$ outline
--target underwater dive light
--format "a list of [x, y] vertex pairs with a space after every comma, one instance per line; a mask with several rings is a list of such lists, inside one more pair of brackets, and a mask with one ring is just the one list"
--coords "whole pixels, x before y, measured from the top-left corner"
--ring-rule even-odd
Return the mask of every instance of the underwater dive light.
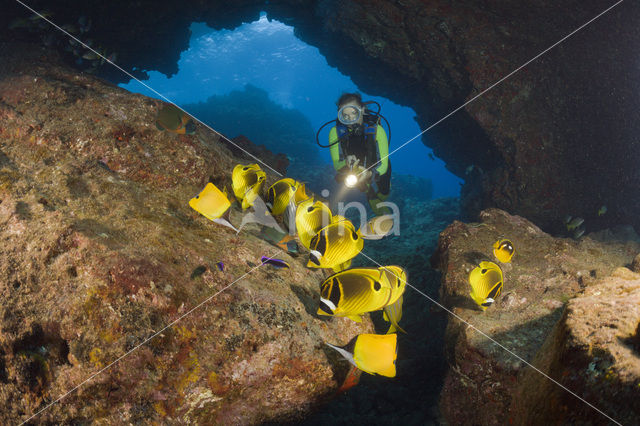
[[345, 184], [348, 188], [352, 188], [355, 187], [358, 181], [358, 179], [356, 175], [352, 173], [351, 173], [347, 175], [345, 179]]

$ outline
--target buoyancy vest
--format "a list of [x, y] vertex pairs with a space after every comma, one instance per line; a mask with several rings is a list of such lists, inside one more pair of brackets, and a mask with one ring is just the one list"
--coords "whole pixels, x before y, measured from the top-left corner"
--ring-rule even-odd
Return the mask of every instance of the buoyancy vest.
[[353, 155], [360, 160], [360, 166], [367, 167], [379, 161], [380, 157], [376, 140], [376, 135], [378, 123], [375, 118], [371, 119], [366, 116], [363, 125], [354, 128], [350, 128], [342, 123], [338, 122], [336, 126], [337, 135], [340, 142], [340, 154], [341, 159]]

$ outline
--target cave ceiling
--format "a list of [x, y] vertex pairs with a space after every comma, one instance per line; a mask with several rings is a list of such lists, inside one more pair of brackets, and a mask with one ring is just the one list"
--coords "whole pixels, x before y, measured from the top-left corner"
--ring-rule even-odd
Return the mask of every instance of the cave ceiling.
[[[358, 1], [311, 0], [150, 2], [146, 1], [101, 1], [31, 2], [33, 9], [50, 11], [52, 19], [62, 25], [87, 17], [93, 23], [86, 35], [108, 52], [117, 52], [119, 65], [142, 78], [145, 70], [156, 70], [168, 75], [176, 73], [180, 52], [188, 48], [190, 22], [205, 22], [213, 29], [231, 29], [258, 18], [260, 12], [294, 27], [297, 37], [318, 48], [330, 64], [351, 77], [362, 90], [413, 108], [423, 130], [455, 110], [423, 139], [455, 174], [467, 180], [462, 192], [463, 206], [470, 215], [491, 205], [528, 218], [549, 231], [559, 230], [564, 214], [581, 215], [597, 228], [623, 223], [640, 224], [640, 204], [636, 195], [640, 177], [637, 166], [640, 155], [638, 112], [639, 108], [640, 44], [640, 4], [625, 1], [485, 93], [485, 90], [608, 8], [602, 1], [544, 0], [521, 2], [471, 0], [455, 2], [446, 0]], [[3, 42], [28, 41], [42, 45], [47, 28], [27, 31], [19, 28], [5, 31], [0, 38]], [[0, 23], [6, 29], [14, 20], [31, 15], [18, 3], [8, 2]], [[118, 70], [102, 67], [97, 74], [114, 82], [126, 79]], [[597, 218], [597, 208], [606, 203], [611, 214]]]

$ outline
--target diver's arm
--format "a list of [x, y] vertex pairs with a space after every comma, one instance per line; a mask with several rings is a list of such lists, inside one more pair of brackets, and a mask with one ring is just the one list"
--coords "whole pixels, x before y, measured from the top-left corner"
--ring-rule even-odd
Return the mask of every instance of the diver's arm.
[[330, 130], [329, 137], [329, 141], [331, 157], [333, 162], [334, 168], [337, 171], [343, 168], [347, 164], [345, 159], [340, 160], [340, 143], [335, 143], [338, 139], [336, 127], [335, 126]]
[[384, 128], [378, 124], [376, 132], [376, 140], [378, 151], [380, 155], [380, 162], [376, 169], [376, 170], [379, 175], [383, 175], [387, 172], [388, 166], [388, 149], [389, 149], [387, 136]]

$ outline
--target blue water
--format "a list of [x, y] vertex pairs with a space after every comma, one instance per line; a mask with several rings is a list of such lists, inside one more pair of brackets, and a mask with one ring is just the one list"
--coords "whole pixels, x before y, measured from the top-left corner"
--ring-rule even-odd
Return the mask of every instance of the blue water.
[[[391, 151], [421, 133], [412, 109], [394, 103], [389, 100], [362, 92], [351, 79], [329, 65], [316, 48], [306, 44], [295, 37], [293, 28], [275, 20], [269, 20], [263, 13], [258, 21], [244, 24], [233, 30], [215, 31], [200, 22], [191, 25], [192, 34], [189, 49], [183, 52], [179, 61], [179, 73], [170, 77], [155, 71], [149, 71], [150, 79], [145, 83], [178, 105], [203, 101], [213, 95], [223, 95], [235, 90], [242, 90], [245, 84], [251, 84], [268, 92], [271, 99], [282, 106], [298, 110], [304, 114], [316, 130], [325, 122], [335, 117], [336, 109], [335, 102], [342, 92], [360, 91], [365, 100], [375, 100], [382, 105], [382, 113], [391, 125]], [[433, 152], [418, 137], [390, 157], [394, 173], [410, 174], [432, 179], [434, 197], [458, 196], [461, 180], [446, 170], [443, 162], [436, 157], [433, 161], [428, 154]], [[158, 98], [155, 94], [133, 80], [121, 86], [130, 91]], [[323, 149], [320, 154], [326, 162], [330, 162], [329, 149]], [[321, 143], [326, 144], [328, 126], [321, 135]], [[315, 135], [309, 135], [309, 144], [315, 143]], [[424, 128], [432, 123], [422, 123]]]

